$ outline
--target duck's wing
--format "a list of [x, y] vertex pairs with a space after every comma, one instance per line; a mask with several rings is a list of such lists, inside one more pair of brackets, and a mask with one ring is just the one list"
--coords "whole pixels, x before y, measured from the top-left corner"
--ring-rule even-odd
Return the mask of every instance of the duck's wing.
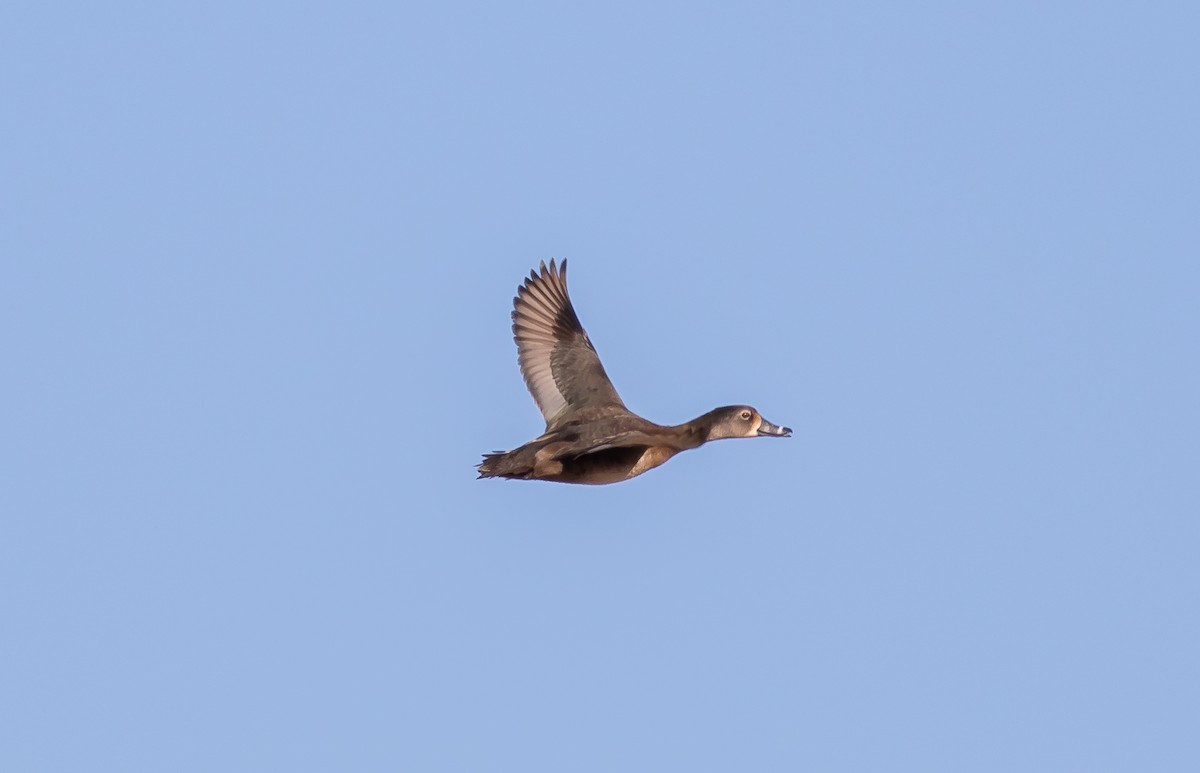
[[580, 457], [617, 448], [660, 446], [666, 445], [659, 436], [640, 431], [630, 431], [618, 433], [604, 438], [591, 438], [586, 441], [579, 441], [563, 445], [561, 449], [553, 455], [554, 460], [574, 457]]
[[552, 259], [548, 268], [542, 261], [539, 272], [533, 272], [518, 289], [512, 314], [514, 339], [517, 345], [519, 364], [527, 386], [545, 419], [548, 429], [563, 423], [586, 409], [607, 408], [625, 411], [625, 407], [608, 377], [571, 304], [566, 286], [566, 259], [558, 268]]

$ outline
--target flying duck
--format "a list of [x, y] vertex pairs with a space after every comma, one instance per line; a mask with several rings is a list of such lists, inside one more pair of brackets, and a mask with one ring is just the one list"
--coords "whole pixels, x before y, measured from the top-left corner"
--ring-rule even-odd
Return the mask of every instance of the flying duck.
[[544, 434], [511, 451], [486, 454], [478, 466], [479, 478], [495, 477], [588, 484], [605, 484], [628, 480], [662, 464], [683, 450], [694, 449], [709, 441], [727, 438], [790, 437], [792, 430], [767, 421], [755, 408], [743, 405], [720, 407], [678, 426], [657, 425], [631, 412], [619, 397], [571, 303], [566, 286], [566, 259], [560, 265], [543, 263], [518, 288], [511, 319], [519, 365], [526, 384], [547, 424]]

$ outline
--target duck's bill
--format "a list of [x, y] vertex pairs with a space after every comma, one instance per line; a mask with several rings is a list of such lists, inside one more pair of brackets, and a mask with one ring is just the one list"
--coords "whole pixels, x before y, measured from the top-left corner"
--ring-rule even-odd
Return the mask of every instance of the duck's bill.
[[757, 434], [761, 436], [790, 437], [793, 431], [788, 427], [784, 427], [773, 424], [763, 419], [757, 430]]

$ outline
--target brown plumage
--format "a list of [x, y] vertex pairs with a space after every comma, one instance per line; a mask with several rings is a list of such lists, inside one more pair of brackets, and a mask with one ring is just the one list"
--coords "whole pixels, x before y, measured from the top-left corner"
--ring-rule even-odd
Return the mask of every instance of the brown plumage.
[[538, 479], [574, 483], [605, 484], [632, 478], [667, 461], [675, 454], [723, 437], [790, 436], [792, 430], [769, 423], [751, 406], [721, 407], [679, 426], [656, 425], [628, 410], [613, 387], [570, 301], [566, 284], [566, 260], [558, 268], [552, 259], [548, 268], [544, 262], [518, 289], [512, 314], [514, 339], [518, 349], [518, 361], [527, 386], [546, 421], [546, 433], [513, 451], [486, 454], [478, 467], [480, 478]]

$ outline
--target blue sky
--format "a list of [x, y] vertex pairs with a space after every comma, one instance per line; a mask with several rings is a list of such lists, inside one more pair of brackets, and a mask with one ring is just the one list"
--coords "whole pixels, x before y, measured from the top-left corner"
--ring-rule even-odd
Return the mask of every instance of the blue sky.
[[[220, 4], [35, 4], [0, 12], [1, 344], [5, 362], [0, 518], [0, 768], [13, 771], [444, 770], [1194, 771], [1200, 767], [1199, 367], [1200, 201], [1199, 13], [1188, 3], [644, 4]], [[626, 484], [596, 488], [473, 479], [479, 453], [523, 444], [543, 427], [517, 371], [507, 313], [518, 280], [549, 257], [570, 258], [573, 301], [626, 403], [655, 422], [678, 423], [718, 405], [747, 402], [796, 431], [792, 440], [715, 443]]]

